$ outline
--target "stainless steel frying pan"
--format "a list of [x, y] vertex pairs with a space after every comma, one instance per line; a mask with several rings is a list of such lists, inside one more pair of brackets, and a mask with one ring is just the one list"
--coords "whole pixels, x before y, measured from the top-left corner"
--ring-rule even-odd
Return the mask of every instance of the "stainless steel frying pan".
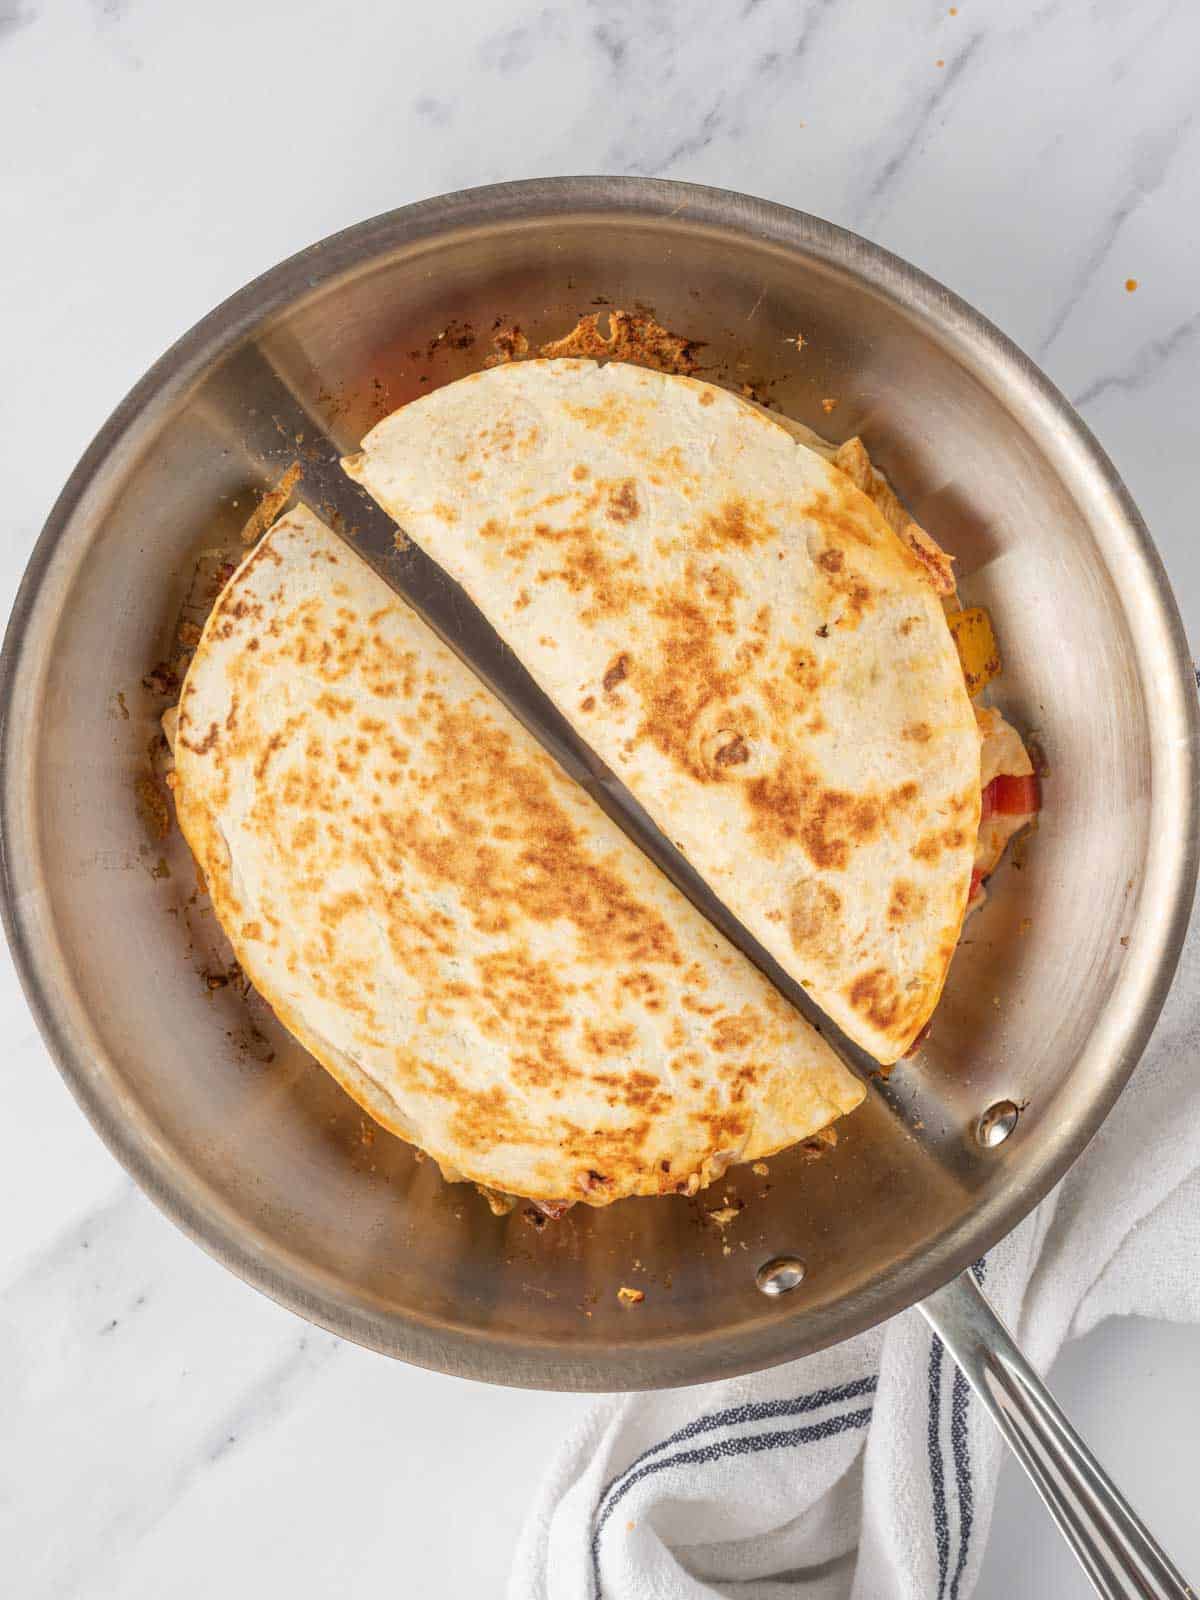
[[[1190, 661], [1166, 580], [1142, 523], [1109, 462], [1066, 402], [1012, 345], [952, 294], [885, 252], [820, 220], [730, 193], [642, 180], [580, 179], [509, 185], [445, 197], [375, 219], [302, 252], [231, 298], [170, 350], [114, 413], [70, 479], [37, 546], [9, 626], [0, 673], [4, 914], [28, 997], [55, 1058], [100, 1133], [155, 1200], [203, 1247], [278, 1300], [337, 1333], [408, 1361], [506, 1384], [579, 1389], [658, 1387], [726, 1376], [805, 1355], [919, 1301], [1011, 1438], [1106, 1595], [1184, 1592], [1070, 1434], [962, 1271], [1027, 1213], [1076, 1158], [1119, 1094], [1157, 1017], [1182, 940], [1197, 867], [1197, 719]], [[773, 1159], [769, 1181], [737, 1171], [725, 1187], [747, 1201], [730, 1256], [698, 1206], [678, 1199], [579, 1209], [539, 1233], [518, 1213], [500, 1219], [381, 1132], [372, 1142], [355, 1107], [238, 987], [205, 982], [222, 953], [178, 840], [149, 837], [134, 800], [163, 701], [142, 679], [165, 656], [201, 554], [232, 542], [256, 491], [299, 455], [310, 504], [325, 505], [610, 807], [622, 804], [460, 594], [415, 557], [392, 562], [385, 530], [334, 465], [384, 410], [480, 364], [497, 318], [519, 324], [535, 345], [599, 302], [649, 305], [668, 326], [703, 339], [712, 376], [763, 385], [791, 413], [840, 438], [860, 431], [915, 512], [956, 554], [966, 596], [992, 608], [1007, 662], [998, 701], [1047, 751], [1046, 810], [1022, 871], [1006, 865], [959, 955], [928, 1046], [870, 1094], [829, 1157]], [[633, 1316], [614, 1297], [638, 1261], [648, 1296]], [[644, 817], [625, 811], [627, 826], [653, 847]]]

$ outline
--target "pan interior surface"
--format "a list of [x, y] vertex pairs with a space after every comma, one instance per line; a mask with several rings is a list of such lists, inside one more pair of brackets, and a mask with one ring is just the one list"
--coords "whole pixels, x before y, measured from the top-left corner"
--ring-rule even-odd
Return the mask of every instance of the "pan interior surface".
[[[903, 1308], [984, 1251], [1044, 1194], [1094, 1132], [1135, 1062], [1171, 978], [1196, 874], [1195, 715], [1186, 650], [1162, 572], [1125, 492], [1079, 422], [1023, 358], [954, 297], [871, 245], [796, 212], [690, 186], [598, 178], [503, 186], [409, 207], [325, 242], [252, 284], [180, 342], [117, 411], [68, 485], [37, 550], [10, 625], [3, 668], [3, 859], [7, 926], [31, 1001], [57, 1060], [99, 1130], [155, 1199], [210, 1251], [266, 1292], [340, 1334], [417, 1363], [506, 1383], [581, 1389], [655, 1387], [728, 1375], [808, 1353]], [[533, 348], [605, 304], [650, 307], [665, 326], [702, 341], [701, 374], [753, 390], [836, 440], [860, 433], [918, 519], [956, 556], [962, 594], [992, 611], [1006, 666], [994, 701], [1046, 754], [1041, 823], [969, 926], [925, 1049], [879, 1083], [822, 1158], [773, 1157], [766, 1176], [741, 1168], [700, 1196], [578, 1208], [544, 1227], [522, 1207], [502, 1218], [366, 1119], [262, 1007], [219, 969], [227, 957], [176, 830], [159, 840], [137, 800], [164, 698], [142, 679], [165, 658], [203, 553], [231, 547], [261, 488], [300, 459], [307, 502], [351, 530], [371, 513], [335, 466], [384, 412], [479, 365], [515, 325]], [[451, 642], [477, 627], [462, 597], [409, 558], [407, 587]], [[804, 1260], [803, 1282], [777, 1300], [757, 1292], [755, 1269], [784, 1254]], [[1013, 1134], [994, 1148], [976, 1136], [980, 1117], [1001, 1100], [1022, 1108]], [[638, 1305], [618, 1301], [621, 1285], [645, 1290]], [[742, 1205], [723, 1227], [710, 1212]]]

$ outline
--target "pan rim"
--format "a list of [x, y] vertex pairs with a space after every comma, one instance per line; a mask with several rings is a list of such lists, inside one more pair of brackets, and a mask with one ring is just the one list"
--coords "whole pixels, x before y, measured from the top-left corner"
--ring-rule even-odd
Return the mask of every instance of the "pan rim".
[[[1067, 400], [1016, 345], [964, 301], [918, 269], [857, 235], [799, 210], [725, 190], [655, 179], [587, 176], [525, 180], [459, 191], [380, 214], [309, 246], [251, 281], [199, 321], [160, 357], [103, 424], [65, 484], [34, 547], [12, 609], [0, 657], [0, 911], [27, 1002], [59, 1071], [106, 1144], [160, 1209], [214, 1258], [286, 1307], [342, 1337], [434, 1370], [521, 1387], [586, 1390], [664, 1387], [728, 1377], [776, 1364], [852, 1336], [930, 1294], [1013, 1229], [1070, 1167], [1101, 1125], [1136, 1065], [1169, 989], [1187, 928], [1200, 856], [1197, 785], [1200, 727], [1190, 653], [1161, 559], [1114, 466]], [[1055, 1143], [1014, 1197], [992, 1196], [921, 1258], [901, 1264], [899, 1280], [872, 1284], [819, 1315], [773, 1307], [740, 1328], [582, 1352], [520, 1336], [455, 1327], [332, 1292], [323, 1273], [276, 1243], [258, 1243], [232, 1209], [193, 1175], [178, 1172], [147, 1120], [123, 1106], [113, 1084], [84, 1056], [64, 1026], [34, 912], [29, 865], [11, 852], [22, 789], [13, 756], [14, 711], [29, 673], [32, 624], [54, 603], [46, 591], [56, 552], [72, 525], [118, 476], [124, 448], [210, 366], [272, 317], [387, 251], [487, 226], [539, 221], [567, 214], [604, 219], [616, 213], [653, 224], [693, 225], [826, 260], [897, 303], [968, 365], [984, 364], [1039, 415], [1041, 438], [1053, 436], [1064, 469], [1100, 503], [1127, 581], [1138, 585], [1147, 609], [1139, 619], [1142, 649], [1156, 651], [1169, 670], [1156, 679], [1149, 720], [1157, 762], [1151, 794], [1152, 833], [1175, 847], [1159, 849], [1145, 886], [1156, 915], [1139, 916], [1131, 956], [1091, 1034], [1089, 1058], [1101, 1057], [1098, 1088], [1076, 1128]]]

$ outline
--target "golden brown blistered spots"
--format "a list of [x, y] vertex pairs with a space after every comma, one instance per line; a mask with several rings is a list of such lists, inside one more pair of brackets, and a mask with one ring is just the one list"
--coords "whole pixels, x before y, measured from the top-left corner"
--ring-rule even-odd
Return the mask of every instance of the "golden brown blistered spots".
[[629, 656], [625, 653], [620, 653], [610, 665], [604, 674], [602, 681], [603, 690], [607, 693], [611, 693], [627, 678], [629, 669]]
[[588, 695], [581, 703], [580, 710], [584, 712], [590, 712], [595, 709], [596, 701], [594, 696]]
[[[470, 1090], [448, 1074], [437, 1071], [435, 1076], [445, 1081], [429, 1083], [429, 1090], [444, 1093], [458, 1109], [451, 1122], [450, 1131], [455, 1142], [467, 1151], [490, 1151], [499, 1141], [514, 1144], [539, 1144], [544, 1140], [545, 1130], [520, 1111], [505, 1089], [498, 1085], [486, 1090]], [[433, 1078], [436, 1071], [423, 1061], [420, 1065], [428, 1077]]]
[[821, 550], [816, 557], [816, 565], [823, 573], [833, 596], [842, 598], [844, 604], [837, 619], [837, 626], [855, 628], [870, 608], [873, 598], [871, 588], [847, 563], [844, 550], [831, 546]]
[[685, 991], [680, 1000], [680, 1005], [686, 1010], [701, 1016], [715, 1016], [722, 1008], [718, 1005], [706, 1005], [702, 1003], [689, 993]]
[[[844, 870], [852, 850], [876, 835], [884, 815], [881, 797], [827, 791], [798, 755], [784, 755], [769, 772], [751, 775], [737, 770], [749, 765], [760, 730], [760, 712], [741, 695], [745, 667], [762, 644], [754, 639], [743, 640], [727, 665], [718, 653], [717, 638], [724, 622], [733, 618], [733, 597], [723, 582], [723, 569], [689, 564], [681, 578], [656, 596], [650, 609], [658, 624], [653, 655], [639, 656], [637, 681], [642, 713], [638, 733], [697, 781], [708, 783], [737, 779], [749, 811], [751, 831], [772, 852], [798, 841], [816, 865]], [[831, 667], [798, 646], [788, 653], [783, 672], [760, 681], [761, 700], [772, 724], [784, 727], [807, 721], [823, 725], [815, 701]]]
[[638, 517], [640, 513], [636, 480], [628, 478], [610, 492], [607, 509], [607, 515], [611, 521], [623, 524], [628, 523]]
[[297, 825], [293, 833], [291, 841], [291, 849], [298, 854], [302, 854], [313, 846], [316, 842], [318, 830], [316, 821], [313, 817], [309, 816], [302, 819]]
[[944, 851], [962, 849], [968, 842], [968, 833], [961, 828], [952, 826], [941, 830], [934, 830], [922, 836], [912, 848], [910, 853], [914, 859], [927, 863], [935, 862]]
[[893, 887], [886, 914], [889, 927], [896, 929], [912, 924], [918, 920], [922, 912], [925, 902], [924, 892], [915, 884], [906, 880], [897, 880]]
[[711, 390], [706, 389], [701, 392], [699, 399], [699, 403], [703, 406], [710, 406], [714, 403], [715, 397]]
[[789, 676], [806, 697], [817, 694], [825, 675], [825, 670], [812, 652], [800, 647], [793, 647], [789, 654], [788, 663]]
[[718, 767], [726, 767], [744, 764], [750, 759], [750, 749], [740, 734], [735, 734], [729, 742], [722, 745], [716, 750], [713, 760]]
[[721, 1151], [736, 1152], [744, 1145], [752, 1123], [752, 1113], [736, 1107], [729, 1107], [718, 1111], [702, 1111], [692, 1114], [688, 1120], [705, 1128], [708, 1145], [714, 1152]]
[[907, 724], [901, 730], [902, 739], [918, 743], [928, 742], [932, 737], [933, 731], [929, 723], [924, 721], [919, 721]]
[[612, 1088], [616, 1091], [615, 1098], [628, 1107], [653, 1115], [659, 1115], [671, 1106], [673, 1097], [657, 1076], [643, 1070], [630, 1070], [618, 1075], [593, 1074], [592, 1081]]
[[745, 1006], [738, 1014], [718, 1018], [711, 1026], [709, 1033], [712, 1048], [720, 1054], [745, 1052], [760, 1036], [762, 1031], [761, 1023], [751, 1007]]
[[[431, 813], [382, 814], [379, 823], [399, 857], [412, 856], [431, 881], [453, 883], [482, 931], [503, 931], [514, 912], [533, 922], [568, 921], [583, 953], [590, 959], [674, 965], [682, 961], [670, 930], [660, 915], [636, 899], [621, 877], [595, 858], [556, 799], [546, 764], [518, 755], [506, 730], [481, 722], [470, 705], [453, 707], [438, 701], [426, 748], [433, 761]], [[520, 844], [501, 853], [488, 840], [484, 831], [500, 824], [511, 826]]]
[[[727, 568], [718, 563], [704, 569], [700, 576], [704, 595], [713, 602], [719, 614], [715, 625], [728, 634], [734, 631], [732, 602], [741, 597], [744, 591], [736, 576]], [[754, 630], [761, 633], [756, 617]]]
[[565, 403], [563, 409], [573, 420], [583, 423], [589, 430], [613, 439], [624, 433], [631, 419], [628, 405], [619, 396], [605, 396], [597, 405], [589, 405]]
[[883, 809], [876, 797], [825, 789], [795, 756], [782, 759], [774, 772], [752, 780], [745, 788], [753, 811], [752, 829], [763, 844], [776, 851], [783, 842], [798, 841], [813, 864], [824, 870], [846, 870], [853, 850], [871, 840], [879, 832]]
[[638, 682], [642, 692], [643, 717], [639, 733], [700, 781], [711, 781], [713, 775], [705, 762], [699, 736], [704, 716], [710, 706], [718, 705], [737, 692], [736, 674], [721, 669], [710, 627], [710, 611], [686, 592], [673, 591], [654, 603], [653, 614], [661, 625], [658, 655], [652, 666], [641, 671]]
[[695, 542], [696, 548], [705, 551], [729, 548], [749, 549], [776, 536], [776, 530], [759, 506], [742, 499], [730, 499], [725, 502], [716, 514], [706, 514]]
[[588, 593], [588, 603], [580, 612], [581, 621], [592, 622], [604, 616], [630, 613], [645, 602], [647, 595], [646, 585], [635, 574], [639, 564], [638, 556], [632, 552], [620, 559], [607, 555], [596, 537], [586, 526], [567, 530], [568, 546], [562, 553], [560, 567], [541, 569], [537, 575], [541, 582], [560, 581], [574, 594]]
[[859, 975], [845, 992], [852, 1007], [861, 1014], [880, 1032], [887, 1033], [895, 1028], [901, 1014], [901, 1002], [896, 980], [885, 968], [877, 967]]
[[177, 740], [190, 751], [197, 755], [206, 755], [217, 745], [220, 729], [215, 721], [209, 724], [208, 730], [200, 741], [192, 741], [180, 730], [177, 734]]
[[908, 616], [903, 619], [898, 626], [898, 631], [901, 636], [908, 637], [915, 627], [919, 625], [921, 619], [916, 616]]
[[589, 475], [589, 469], [585, 464], [579, 463], [572, 470], [572, 477], [576, 482], [581, 482], [587, 479]]
[[496, 457], [519, 457], [528, 455], [536, 448], [541, 436], [539, 427], [534, 422], [523, 430], [511, 415], [501, 415], [494, 422], [480, 430], [477, 441], [477, 447], [480, 458], [486, 461]]
[[585, 1050], [598, 1057], [626, 1054], [634, 1049], [637, 1039], [636, 1031], [630, 1024], [604, 1029], [589, 1022], [583, 1025], [583, 1039]]
[[528, 589], [522, 587], [513, 603], [513, 609], [518, 612], [528, 607], [531, 602], [531, 596]]
[[363, 896], [355, 891], [349, 891], [318, 902], [318, 919], [327, 927], [334, 928], [347, 916], [364, 908], [365, 904]]
[[842, 899], [834, 889], [814, 877], [803, 877], [793, 884], [788, 901], [789, 932], [793, 948], [803, 957], [829, 956], [840, 948], [840, 935]]

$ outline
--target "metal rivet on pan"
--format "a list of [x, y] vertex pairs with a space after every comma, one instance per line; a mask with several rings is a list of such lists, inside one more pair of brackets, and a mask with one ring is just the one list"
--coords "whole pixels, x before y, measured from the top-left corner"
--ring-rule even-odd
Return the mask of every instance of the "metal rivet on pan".
[[756, 1274], [756, 1285], [761, 1292], [769, 1296], [778, 1297], [796, 1288], [804, 1279], [806, 1268], [803, 1261], [793, 1256], [781, 1256], [770, 1259], [759, 1268]]
[[979, 1143], [986, 1148], [995, 1148], [1005, 1142], [1015, 1129], [1019, 1115], [1019, 1107], [1012, 1100], [1001, 1100], [993, 1105], [980, 1117], [976, 1132]]

